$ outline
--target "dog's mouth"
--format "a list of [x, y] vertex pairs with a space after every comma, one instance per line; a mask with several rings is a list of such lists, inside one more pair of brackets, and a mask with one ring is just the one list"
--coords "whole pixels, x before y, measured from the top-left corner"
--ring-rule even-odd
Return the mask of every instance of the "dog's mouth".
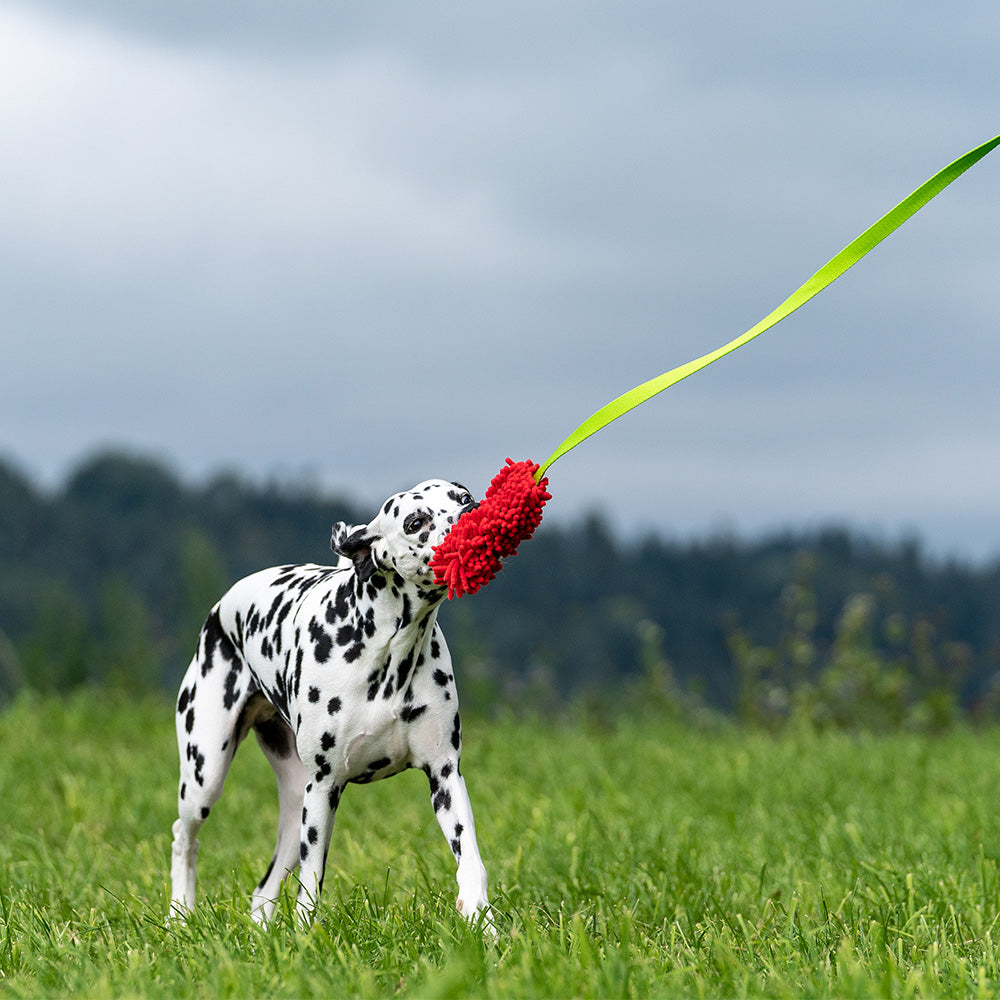
[[456, 521], [445, 525], [441, 531], [437, 532], [432, 544], [432, 551], [438, 547], [444, 540], [457, 522], [457, 518]]

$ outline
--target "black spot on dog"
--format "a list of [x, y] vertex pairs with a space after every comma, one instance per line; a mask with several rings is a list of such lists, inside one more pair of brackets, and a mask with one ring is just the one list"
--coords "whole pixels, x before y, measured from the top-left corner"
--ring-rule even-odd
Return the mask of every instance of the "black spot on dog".
[[381, 672], [377, 669], [369, 674], [366, 680], [368, 684], [367, 700], [370, 701], [374, 700], [381, 684]]
[[328, 715], [329, 714], [333, 715], [340, 711], [342, 706], [341, 699], [335, 696], [330, 699], [327, 706]]
[[453, 768], [450, 762], [444, 765], [441, 769], [441, 778], [447, 779], [451, 775]]
[[450, 679], [448, 674], [439, 669], [435, 669], [432, 675], [434, 682], [439, 686], [444, 687], [448, 685]]
[[214, 664], [214, 659], [216, 651], [225, 660], [231, 662], [235, 661], [237, 655], [233, 643], [222, 627], [218, 611], [214, 610], [206, 620], [202, 630], [201, 638], [203, 647], [201, 673], [204, 677]]
[[334, 735], [325, 731], [321, 738], [321, 747], [324, 751], [328, 751], [334, 747], [336, 742]]
[[187, 707], [190, 696], [190, 693], [186, 687], [181, 690], [178, 700], [177, 707], [177, 713], [180, 714], [184, 713]]
[[187, 759], [194, 762], [195, 766], [194, 778], [199, 786], [204, 786], [204, 777], [203, 770], [205, 762], [205, 756], [199, 750], [196, 744], [188, 743], [186, 753]]
[[439, 659], [441, 654], [440, 644], [436, 638], [432, 638], [430, 649], [432, 659]]
[[232, 709], [242, 693], [235, 687], [241, 671], [241, 667], [237, 661], [233, 665], [226, 677], [223, 697], [224, 707], [228, 710]]
[[200, 811], [202, 820], [207, 818], [210, 812], [210, 807], [202, 807]]
[[275, 674], [274, 683], [274, 687], [269, 690], [265, 689], [264, 694], [279, 716], [287, 722], [289, 718], [287, 699], [286, 679], [283, 673], [279, 672]]
[[461, 743], [461, 730], [460, 717], [458, 713], [456, 713], [454, 718], [453, 731], [451, 737], [451, 742], [454, 749], [456, 750], [460, 749]]
[[265, 619], [265, 627], [270, 628], [276, 614], [282, 602], [283, 594], [279, 593], [275, 597]]
[[309, 688], [308, 699], [310, 703], [318, 703], [320, 696], [320, 692], [318, 688], [313, 686]]
[[314, 759], [318, 769], [315, 774], [314, 780], [318, 783], [322, 781], [325, 777], [331, 773], [332, 769], [330, 764], [324, 756], [317, 754]]
[[367, 765], [366, 770], [372, 773], [375, 773], [387, 767], [391, 764], [391, 758], [383, 757], [371, 762]]
[[332, 648], [332, 641], [330, 635], [325, 631], [314, 617], [309, 624], [309, 634], [314, 646], [314, 657], [318, 663], [324, 663], [329, 659]]
[[340, 584], [338, 588], [335, 603], [326, 607], [326, 619], [329, 624], [334, 624], [339, 620], [343, 620], [348, 616], [353, 596], [352, 584], [349, 580]]
[[460, 840], [456, 838], [450, 841], [450, 847], [457, 861], [461, 859], [461, 847]]
[[397, 671], [397, 690], [402, 690], [413, 666], [414, 654], [414, 650], [411, 648], [401, 662]]
[[338, 786], [332, 786], [328, 793], [328, 800], [331, 810], [336, 810], [340, 800], [342, 789]]
[[273, 870], [276, 860], [276, 856], [273, 856], [269, 865], [263, 877], [257, 886], [258, 890], [262, 889], [268, 880]]
[[308, 844], [304, 841], [300, 841], [300, 859], [303, 863], [305, 861], [308, 855]]
[[403, 708], [400, 714], [400, 718], [407, 723], [411, 723], [421, 716], [427, 710], [427, 704], [416, 707], [407, 706]]
[[346, 624], [339, 627], [336, 633], [336, 641], [338, 645], [343, 646], [349, 645], [356, 637], [356, 629], [350, 624]]
[[179, 798], [183, 801], [186, 797], [186, 783], [182, 783], [180, 789], [179, 794]]
[[308, 828], [307, 834], [307, 838], [310, 845], [316, 844], [318, 837], [318, 831], [316, 827], [312, 826]]
[[450, 792], [446, 789], [442, 789], [434, 795], [432, 804], [435, 813], [440, 812], [442, 809], [446, 811], [450, 810], [451, 806], [451, 799]]
[[282, 629], [284, 622], [291, 611], [294, 604], [290, 599], [282, 606], [275, 623], [275, 640], [279, 653], [281, 648], [281, 639]]
[[374, 608], [372, 606], [366, 613], [362, 625], [365, 636], [368, 638], [374, 637], [376, 631], [375, 616]]

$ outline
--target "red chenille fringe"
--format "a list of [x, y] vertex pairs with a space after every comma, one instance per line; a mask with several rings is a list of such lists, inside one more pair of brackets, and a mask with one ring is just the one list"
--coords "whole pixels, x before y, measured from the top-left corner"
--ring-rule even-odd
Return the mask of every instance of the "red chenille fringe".
[[478, 507], [463, 514], [435, 550], [430, 565], [435, 573], [435, 583], [448, 586], [448, 599], [474, 593], [493, 579], [502, 567], [502, 559], [514, 555], [520, 542], [530, 538], [542, 519], [542, 507], [551, 497], [547, 491], [548, 479], [535, 480], [538, 464], [526, 461], [516, 463], [508, 457], [505, 465], [495, 477]]

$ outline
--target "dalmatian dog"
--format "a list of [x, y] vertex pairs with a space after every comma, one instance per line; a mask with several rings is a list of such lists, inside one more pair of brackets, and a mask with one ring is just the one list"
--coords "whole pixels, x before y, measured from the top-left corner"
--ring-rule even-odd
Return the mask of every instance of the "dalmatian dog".
[[453, 667], [436, 615], [446, 591], [432, 582], [431, 553], [462, 513], [478, 506], [461, 485], [432, 479], [388, 499], [368, 526], [334, 525], [331, 546], [341, 558], [337, 566], [303, 565], [266, 569], [237, 582], [210, 612], [178, 694], [176, 721], [180, 760], [178, 818], [173, 826], [171, 914], [180, 919], [195, 906], [197, 834], [219, 797], [237, 747], [251, 729], [277, 777], [279, 808], [277, 840], [272, 862], [251, 897], [251, 914], [259, 924], [270, 922], [283, 879], [299, 868], [296, 910], [300, 923], [308, 924], [321, 892], [334, 817], [347, 783], [369, 783], [417, 766], [428, 776], [433, 810], [457, 863], [458, 910], [495, 934], [487, 897], [487, 877], [478, 849], [472, 810], [460, 767], [461, 729]]

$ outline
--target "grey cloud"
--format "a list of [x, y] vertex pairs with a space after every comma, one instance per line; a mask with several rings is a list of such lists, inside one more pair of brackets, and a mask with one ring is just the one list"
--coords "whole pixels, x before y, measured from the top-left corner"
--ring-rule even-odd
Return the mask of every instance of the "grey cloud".
[[[0, 291], [10, 335], [0, 397], [0, 442], [49, 478], [95, 443], [117, 439], [167, 452], [190, 471], [236, 463], [254, 472], [303, 468], [372, 499], [433, 474], [485, 485], [506, 455], [543, 457], [578, 422], [622, 390], [730, 340], [760, 318], [823, 261], [945, 161], [995, 132], [1000, 86], [993, 71], [1000, 16], [988, 3], [949, 13], [933, 5], [844, 4], [818, 11], [787, 3], [750, 8], [687, 4], [374, 4], [52, 1], [0, 6], [0, 18], [23, 42], [1, 68]], [[1000, 548], [1000, 516], [985, 535], [990, 505], [1000, 501], [997, 396], [996, 165], [987, 160], [829, 291], [779, 328], [602, 433], [553, 469], [554, 515], [601, 503], [622, 523], [696, 527], [728, 518], [749, 527], [829, 516], [927, 526], [939, 543], [984, 553]]]

